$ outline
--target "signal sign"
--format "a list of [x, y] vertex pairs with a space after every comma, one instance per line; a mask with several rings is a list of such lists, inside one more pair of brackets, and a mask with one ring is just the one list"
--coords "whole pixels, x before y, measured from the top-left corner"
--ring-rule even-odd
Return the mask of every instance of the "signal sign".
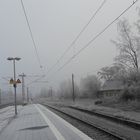
[[12, 77], [9, 82], [11, 84], [17, 84], [21, 83], [20, 79], [17, 79], [17, 81], [14, 81]]

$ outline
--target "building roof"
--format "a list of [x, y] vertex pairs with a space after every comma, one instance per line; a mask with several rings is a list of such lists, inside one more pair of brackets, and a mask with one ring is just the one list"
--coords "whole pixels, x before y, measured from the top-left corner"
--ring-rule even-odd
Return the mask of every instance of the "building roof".
[[114, 80], [108, 80], [102, 85], [104, 86], [102, 86], [100, 91], [113, 90], [118, 90], [123, 89], [124, 85], [123, 87], [123, 82], [122, 81]]

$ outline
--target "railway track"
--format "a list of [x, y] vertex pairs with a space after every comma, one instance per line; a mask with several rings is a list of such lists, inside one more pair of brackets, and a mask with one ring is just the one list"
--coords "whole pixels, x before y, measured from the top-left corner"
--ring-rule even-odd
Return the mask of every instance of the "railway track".
[[98, 117], [104, 118], [108, 120], [112, 121], [116, 123], [122, 124], [128, 126], [128, 127], [140, 130], [140, 123], [139, 122], [135, 122], [135, 121], [122, 118], [119, 117], [119, 118], [115, 116], [101, 113], [101, 112], [96, 111], [92, 111], [84, 109], [71, 106], [70, 107], [70, 108], [84, 112], [88, 113], [88, 114], [97, 116]]
[[109, 136], [113, 137], [110, 139], [121, 140], [130, 140], [130, 138], [119, 135], [116, 133], [112, 131], [109, 131], [109, 130], [94, 124], [87, 120], [86, 121], [81, 118], [83, 117], [80, 118], [73, 114], [68, 113], [54, 106], [46, 104], [41, 104], [51, 109], [61, 113], [76, 120], [80, 121], [80, 122], [90, 126], [91, 127], [92, 127], [99, 130], [100, 132], [106, 134], [109, 138]]

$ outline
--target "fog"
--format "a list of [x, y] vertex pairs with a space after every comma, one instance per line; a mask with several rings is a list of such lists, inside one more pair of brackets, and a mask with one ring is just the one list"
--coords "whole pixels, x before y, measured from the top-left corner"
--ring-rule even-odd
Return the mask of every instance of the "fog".
[[[19, 57], [22, 59], [16, 63], [16, 71], [17, 75], [18, 75], [24, 72], [27, 76], [25, 80], [26, 85], [34, 80], [39, 77], [32, 75], [47, 75], [40, 81], [48, 81], [48, 83], [44, 82], [40, 83], [33, 83], [29, 85], [30, 89], [34, 93], [39, 91], [43, 87], [49, 88], [50, 86], [54, 89], [58, 88], [59, 84], [63, 81], [67, 79], [71, 79], [71, 74], [74, 73], [76, 83], [78, 83], [82, 77], [86, 76], [89, 74], [96, 74], [101, 68], [105, 66], [109, 66], [113, 63], [113, 59], [117, 54], [117, 50], [114, 44], [109, 40], [117, 38], [117, 21], [107, 30], [67, 65], [59, 71], [57, 70], [60, 68], [77, 52], [95, 36], [102, 30], [123, 11], [130, 5], [134, 2], [131, 0], [107, 0], [101, 9], [80, 37], [73, 46], [63, 58], [49, 73], [49, 70], [57, 61], [62, 55], [82, 29], [87, 23], [91, 17], [99, 7], [104, 0], [73, 0], [69, 1], [61, 0], [35, 0], [23, 0], [24, 5], [29, 22], [33, 35], [36, 45], [37, 52], [40, 60], [40, 63], [39, 63], [35, 48], [32, 41], [20, 0], [0, 0], [0, 20], [1, 18], [0, 27], [0, 67], [1, 65], [0, 74], [1, 79], [0, 86], [3, 89], [8, 89], [12, 86], [8, 84], [8, 79], [13, 76], [13, 66], [12, 62], [5, 60], [9, 57]], [[137, 16], [136, 8], [138, 7], [140, 3], [138, 1], [129, 11], [124, 14], [121, 18], [128, 18], [130, 22], [134, 22]], [[21, 85], [17, 87], [19, 91], [21, 86]], [[4, 79], [6, 76], [7, 80]]]

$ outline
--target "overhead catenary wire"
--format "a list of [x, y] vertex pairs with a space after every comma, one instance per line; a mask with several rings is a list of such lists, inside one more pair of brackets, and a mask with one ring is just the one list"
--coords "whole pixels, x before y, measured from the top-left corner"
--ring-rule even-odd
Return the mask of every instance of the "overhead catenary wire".
[[36, 82], [37, 82], [42, 79], [45, 78], [45, 75], [41, 75], [40, 77], [34, 80], [27, 84], [28, 85], [30, 85]]
[[27, 76], [32, 78], [33, 77], [38, 77], [43, 76], [45, 75], [27, 75]]
[[101, 9], [103, 7], [107, 0], [104, 0], [98, 8], [94, 13], [93, 15], [92, 13], [92, 15], [88, 21], [79, 33], [76, 37], [68, 47], [58, 59], [54, 65], [52, 65], [52, 67], [48, 70], [48, 74], [56, 65], [57, 67], [57, 65], [63, 58], [67, 53], [73, 46], [80, 37], [82, 34], [86, 29], [91, 22], [95, 17], [97, 14]]
[[29, 31], [33, 44], [36, 56], [40, 67], [41, 69], [43, 67], [41, 63], [41, 62], [38, 51], [36, 43], [34, 38], [33, 33], [31, 29], [30, 23], [29, 22], [28, 17], [26, 13], [26, 10], [24, 6], [23, 0], [21, 0], [21, 3], [22, 7], [25, 17]]
[[55, 73], [60, 71], [61, 70], [68, 64], [76, 57], [83, 51], [88, 47], [90, 47], [88, 46], [92, 43], [101, 35], [115, 22], [123, 15], [133, 6], [134, 6], [137, 1], [138, 3], [138, 0], [134, 1], [133, 2], [130, 6], [129, 6], [118, 16], [112, 21], [102, 30], [100, 31], [102, 32], [100, 32], [94, 37], [85, 45], [76, 53], [75, 52], [75, 56], [74, 54], [70, 59], [67, 59], [69, 60], [65, 62], [67, 63], [63, 63], [65, 64], [61, 66]]

